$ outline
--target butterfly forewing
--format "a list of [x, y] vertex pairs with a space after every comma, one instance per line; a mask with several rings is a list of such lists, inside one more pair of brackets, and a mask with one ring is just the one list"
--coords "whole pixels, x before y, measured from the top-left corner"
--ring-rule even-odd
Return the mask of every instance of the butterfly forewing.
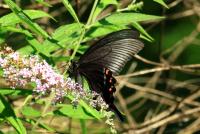
[[124, 29], [126, 30], [121, 30], [110, 34], [100, 40], [89, 48], [84, 54], [81, 58], [81, 59], [88, 55], [88, 54], [93, 53], [93, 50], [96, 50], [101, 47], [111, 42], [118, 40], [131, 38], [136, 39], [138, 39], [139, 35], [140, 34], [136, 31], [129, 29]]
[[[115, 33], [113, 34], [117, 36], [110, 35], [104, 38], [91, 47], [79, 60], [80, 64], [83, 63], [94, 63], [105, 67], [109, 69], [113, 72], [114, 75], [118, 75], [121, 70], [129, 59], [135, 54], [139, 52], [143, 47], [144, 46], [142, 42], [136, 38], [138, 38], [138, 37], [134, 30], [134, 33], [133, 30], [129, 31], [131, 30], [126, 31], [124, 30], [122, 31], [121, 31], [117, 34]], [[132, 34], [134, 35], [129, 35]]]
[[97, 61], [109, 55], [112, 51], [112, 50], [111, 46], [105, 46], [100, 48], [99, 48], [93, 51], [93, 53], [89, 53], [88, 55], [83, 57], [83, 59], [81, 56], [81, 59], [79, 61], [80, 64], [97, 63], [94, 61]]

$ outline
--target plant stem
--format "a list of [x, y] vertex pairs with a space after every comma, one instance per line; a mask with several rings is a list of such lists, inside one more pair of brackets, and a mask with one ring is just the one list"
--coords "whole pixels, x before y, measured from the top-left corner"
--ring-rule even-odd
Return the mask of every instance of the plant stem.
[[83, 40], [83, 38], [85, 34], [85, 26], [82, 30], [82, 32], [80, 36], [79, 41], [78, 41], [74, 50], [70, 58], [70, 62], [73, 58], [74, 59], [75, 56], [77, 51], [78, 51], [80, 45], [82, 40]]
[[95, 1], [92, 8], [90, 15], [86, 24], [86, 26], [90, 25], [94, 20], [93, 16], [97, 5], [98, 4], [98, 0], [95, 0]]
[[82, 28], [82, 32], [80, 36], [79, 41], [78, 41], [74, 50], [70, 58], [70, 62], [73, 58], [74, 59], [75, 56], [77, 51], [78, 51], [80, 45], [83, 39], [88, 25], [90, 25], [93, 21], [93, 15], [95, 10], [98, 3], [98, 0], [95, 0], [95, 1], [92, 8], [90, 15], [85, 26]]
[[36, 122], [32, 128], [31, 132], [32, 131], [33, 132], [41, 121], [41, 119], [45, 116], [47, 111], [51, 105], [53, 98], [55, 97], [55, 93], [52, 92], [48, 98], [45, 103], [45, 105], [40, 117]]

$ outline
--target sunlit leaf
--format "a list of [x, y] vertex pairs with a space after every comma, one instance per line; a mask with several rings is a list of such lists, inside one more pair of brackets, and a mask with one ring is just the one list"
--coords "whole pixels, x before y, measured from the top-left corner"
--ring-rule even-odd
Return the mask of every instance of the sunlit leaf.
[[15, 128], [18, 133], [24, 133], [22, 134], [26, 133], [26, 130], [21, 121], [17, 116], [16, 118], [16, 116], [13, 109], [12, 108], [10, 104], [11, 103], [9, 103], [5, 100], [3, 96], [0, 95], [0, 110], [1, 112], [0, 117], [3, 118], [10, 124]]
[[[0, 18], [0, 22], [1, 26], [12, 26], [18, 23], [22, 22], [22, 20], [18, 17], [17, 16], [15, 13], [10, 13], [6, 15], [4, 15], [4, 16]], [[43, 17], [48, 17], [52, 18], [49, 14], [44, 12], [45, 11], [35, 10], [23, 10], [23, 11], [26, 15], [32, 19], [37, 19]]]
[[100, 0], [100, 1], [97, 6], [94, 13], [93, 17], [96, 18], [106, 7], [110, 5], [114, 5], [117, 6], [118, 4], [117, 0]]
[[122, 27], [114, 25], [100, 25], [102, 26], [92, 27], [86, 32], [85, 37], [83, 41], [86, 42], [84, 41], [88, 41], [98, 37], [106, 35], [112, 32], [114, 32], [122, 29], [126, 27]]
[[74, 23], [72, 24], [64, 25], [55, 30], [55, 31], [52, 35], [52, 39], [46, 39], [43, 43], [44, 48], [45, 46], [45, 51], [49, 53], [56, 50], [60, 48], [69, 48], [74, 49], [71, 47], [75, 47], [73, 46], [72, 45], [77, 42], [80, 37], [81, 31], [83, 29], [81, 29], [83, 25], [78, 23]]
[[139, 31], [144, 35], [151, 41], [155, 40], [145, 31], [145, 30], [139, 23], [135, 22], [133, 22], [132, 25]]
[[27, 30], [22, 29], [9, 26], [4, 26], [6, 27], [1, 27], [7, 31], [9, 31], [23, 34], [27, 36], [32, 36], [32, 34]]
[[86, 111], [88, 110], [84, 108], [79, 105], [79, 106], [76, 107], [78, 108], [75, 108], [71, 105], [59, 105], [62, 106], [60, 109], [55, 111], [54, 113], [57, 114], [63, 115], [76, 119], [95, 119], [93, 115], [88, 111]]
[[115, 13], [111, 15], [93, 24], [95, 25], [92, 26], [107, 25], [113, 25], [111, 24], [118, 25], [126, 25], [130, 24], [134, 22], [149, 21], [159, 21], [165, 18], [161, 16], [150, 15], [139, 13]]
[[53, 7], [51, 5], [43, 0], [37, 0], [35, 1], [47, 7]]
[[19, 7], [11, 0], [5, 0], [6, 3], [6, 5], [7, 3], [10, 8], [17, 16], [23, 23], [28, 25], [31, 30], [39, 35], [43, 36], [45, 38], [49, 37], [48, 35], [37, 23], [33, 22], [33, 20]]
[[76, 14], [76, 13], [71, 5], [68, 0], [62, 0], [63, 3], [66, 8], [70, 13], [75, 20], [75, 21], [79, 23], [79, 20]]
[[15, 88], [17, 89], [7, 88], [0, 88], [0, 94], [5, 95], [13, 95], [11, 96], [18, 95], [29, 95], [33, 93], [33, 91], [29, 89], [21, 89]]
[[21, 111], [24, 116], [37, 117], [41, 116], [41, 112], [33, 108], [28, 106], [24, 106]]
[[165, 2], [163, 1], [165, 0], [153, 0], [153, 1], [158, 3], [165, 7], [165, 8], [169, 8]]

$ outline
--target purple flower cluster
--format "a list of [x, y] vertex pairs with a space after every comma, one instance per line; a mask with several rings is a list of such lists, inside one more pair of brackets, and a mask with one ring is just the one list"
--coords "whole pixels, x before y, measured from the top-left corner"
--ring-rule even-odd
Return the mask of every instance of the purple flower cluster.
[[36, 86], [34, 90], [36, 92], [42, 95], [45, 95], [51, 93], [49, 92], [54, 92], [55, 94], [55, 101], [57, 102], [61, 100], [69, 91], [71, 92], [73, 91], [78, 93], [82, 95], [85, 93], [82, 87], [82, 86], [77, 83], [76, 83], [69, 78], [66, 79], [52, 68], [46, 61], [42, 60], [40, 60], [38, 56], [22, 57], [20, 56], [18, 52], [15, 52], [11, 49], [7, 47], [5, 50], [1, 51], [0, 56], [0, 66], [3, 70], [4, 74], [4, 77], [12, 88], [19, 87], [23, 87], [29, 83], [33, 82]]
[[[53, 92], [55, 94], [54, 101], [55, 102], [61, 102], [66, 95], [70, 94], [74, 96], [74, 100], [72, 102], [74, 106], [77, 106], [79, 100], [82, 99], [88, 102], [93, 108], [99, 107], [101, 108], [101, 112], [107, 119], [106, 123], [110, 125], [111, 129], [114, 133], [114, 128], [113, 119], [111, 118], [112, 112], [107, 111], [108, 107], [100, 95], [95, 92], [91, 92], [89, 93], [84, 90], [80, 84], [76, 83], [70, 78], [63, 78], [65, 77], [54, 70], [46, 61], [42, 60], [37, 56], [33, 56], [25, 57], [20, 56], [18, 52], [14, 52], [11, 48], [8, 47], [3, 50], [0, 51], [0, 68], [2, 68], [4, 73], [3, 77], [4, 77], [12, 88], [20, 87], [24, 87], [25, 86], [29, 83], [35, 83], [35, 87], [34, 91], [39, 94], [42, 95], [47, 95]], [[96, 100], [92, 99], [95, 97], [98, 96]]]

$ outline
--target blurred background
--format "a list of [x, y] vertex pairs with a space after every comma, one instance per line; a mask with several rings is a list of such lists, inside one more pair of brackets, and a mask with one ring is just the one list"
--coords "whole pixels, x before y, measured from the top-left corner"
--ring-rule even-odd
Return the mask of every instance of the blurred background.
[[[127, 120], [124, 124], [115, 119], [116, 128], [119, 133], [139, 133], [172, 134], [177, 133], [179, 134], [200, 133], [200, 33], [200, 0], [164, 0], [168, 8], [150, 0], [136, 1], [143, 2], [142, 6], [135, 12], [161, 16], [165, 16], [165, 19], [158, 21], [146, 21], [140, 23], [153, 39], [152, 42], [142, 39], [145, 45], [144, 49], [127, 64], [119, 76], [115, 76], [118, 81], [116, 86], [117, 90], [115, 94], [116, 102], [117, 107], [126, 115]], [[63, 5], [60, 0], [45, 0], [50, 6], [45, 6], [40, 2], [33, 0], [15, 0], [16, 4], [23, 9], [31, 9], [42, 10], [48, 13], [56, 19], [56, 22], [50, 18], [43, 18], [36, 21], [49, 35], [59, 27], [65, 24], [70, 24], [75, 21]], [[58, 133], [82, 133], [80, 120], [68, 118], [60, 116], [56, 117], [46, 118], [42, 121], [56, 129]], [[71, 0], [70, 2], [77, 14], [81, 22], [86, 23], [92, 8], [94, 0]], [[0, 27], [0, 40], [17, 50], [29, 44], [22, 34], [11, 32], [4, 35]], [[103, 121], [87, 120], [87, 122], [82, 124], [87, 128], [86, 132], [91, 134], [96, 133], [110, 133], [109, 128]], [[101, 19], [110, 13], [115, 12], [116, 7], [111, 5], [101, 12], [97, 19]], [[3, 16], [11, 12], [8, 6], [2, 1], [0, 1], [0, 16]], [[24, 97], [14, 98], [9, 99], [13, 103], [13, 107], [17, 107], [24, 101]], [[120, 0], [118, 5], [121, 8], [127, 7], [133, 0]], [[4, 132], [8, 132], [12, 131], [8, 124], [3, 123], [0, 128]], [[90, 46], [96, 39], [85, 43]], [[42, 129], [38, 129], [39, 132], [50, 133]], [[87, 48], [82, 48], [83, 53]]]

